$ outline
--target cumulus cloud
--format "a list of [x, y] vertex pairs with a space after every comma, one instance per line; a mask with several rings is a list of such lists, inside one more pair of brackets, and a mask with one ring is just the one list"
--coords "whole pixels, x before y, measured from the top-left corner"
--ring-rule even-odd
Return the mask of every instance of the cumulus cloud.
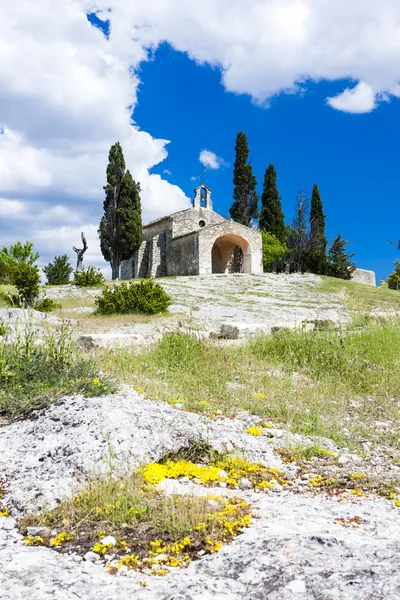
[[[400, 3], [395, 0], [299, 0], [204, 0], [200, 3], [187, 2], [187, 0], [136, 0], [133, 4], [107, 0], [99, 0], [103, 7], [112, 4], [111, 28], [122, 29], [127, 36], [134, 26], [136, 40], [145, 47], [157, 46], [162, 41], [167, 41], [180, 51], [187, 52], [191, 58], [200, 63], [208, 63], [221, 69], [223, 85], [231, 92], [249, 94], [256, 103], [265, 104], [274, 96], [283, 92], [293, 93], [306, 88], [308, 81], [351, 79], [357, 83], [362, 82], [371, 89], [376, 100], [391, 96], [400, 78]], [[359, 110], [365, 105], [369, 111], [372, 104], [361, 97], [362, 91], [358, 90]], [[349, 105], [345, 101], [336, 103], [339, 110]], [[351, 101], [354, 107], [357, 101], [352, 97]]]
[[353, 88], [347, 88], [340, 94], [334, 97], [331, 97], [327, 99], [328, 104], [334, 108], [341, 111], [351, 113], [368, 113], [375, 109], [377, 103], [376, 94], [371, 86], [367, 85], [365, 82], [361, 82]]
[[202, 165], [206, 168], [213, 170], [217, 170], [218, 169], [225, 164], [224, 160], [216, 155], [214, 152], [204, 149], [200, 153], [199, 160]]
[[[267, 106], [271, 99], [281, 93], [295, 93], [306, 90], [308, 81], [349, 80], [347, 89], [326, 100], [333, 109], [353, 113], [371, 112], [382, 102], [400, 97], [400, 3], [396, 0], [220, 0], [203, 0], [200, 4], [183, 0], [65, 0], [54, 7], [54, 0], [19, 0], [0, 4], [2, 31], [0, 42], [0, 157], [0, 234], [3, 241], [34, 236], [44, 253], [63, 253], [83, 227], [90, 233], [100, 261], [96, 231], [102, 208], [104, 173], [109, 146], [119, 139], [124, 149], [127, 165], [142, 185], [143, 218], [147, 220], [189, 206], [189, 200], [179, 188], [148, 171], [167, 157], [168, 140], [154, 138], [133, 122], [141, 65], [161, 42], [167, 42], [200, 64], [206, 63], [220, 69], [222, 82], [227, 91], [249, 95], [255, 103]], [[106, 35], [88, 22], [87, 14], [93, 12], [108, 25]], [[209, 168], [221, 166], [221, 159], [206, 149], [202, 163]], [[29, 218], [34, 226], [27, 229]]]
[[119, 140], [123, 146], [126, 162], [134, 177], [141, 182], [143, 215], [145, 221], [188, 206], [190, 201], [181, 190], [148, 171], [166, 158], [168, 140], [157, 139], [139, 128], [131, 119], [136, 103], [139, 80], [135, 72], [142, 61], [147, 59], [148, 50], [140, 43], [120, 43], [125, 34], [117, 24], [114, 39], [107, 39], [100, 30], [89, 23], [86, 15], [94, 3], [83, 0], [66, 0], [55, 8], [51, 0], [37, 0], [34, 6], [29, 0], [0, 6], [0, 16], [2, 24], [0, 74], [0, 243], [11, 243], [18, 239], [33, 239], [45, 261], [55, 254], [68, 252], [83, 228], [87, 234], [93, 261], [98, 265], [102, 260], [96, 233], [102, 210], [103, 190], [108, 153], [111, 144]]

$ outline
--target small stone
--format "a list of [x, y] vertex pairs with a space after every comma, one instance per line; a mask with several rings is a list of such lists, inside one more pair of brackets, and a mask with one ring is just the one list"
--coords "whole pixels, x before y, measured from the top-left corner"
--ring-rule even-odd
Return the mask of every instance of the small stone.
[[350, 460], [348, 456], [344, 455], [343, 455], [339, 457], [338, 462], [339, 465], [344, 465], [348, 464], [349, 460]]
[[168, 559], [169, 555], [165, 553], [161, 553], [154, 557], [154, 560], [157, 562], [161, 562]]
[[115, 537], [111, 536], [106, 536], [100, 540], [101, 545], [102, 544], [114, 546], [117, 544], [117, 541]]
[[115, 557], [115, 554], [106, 554], [105, 553], [104, 558], [107, 562], [111, 562]]
[[77, 563], [81, 562], [82, 558], [82, 557], [76, 554], [73, 554], [71, 557], [73, 561]]
[[293, 594], [302, 594], [306, 593], [307, 590], [306, 585], [304, 580], [292, 580], [286, 587], [286, 589], [290, 590]]
[[282, 430], [278, 429], [269, 429], [268, 431], [269, 435], [278, 439], [282, 437], [283, 437], [284, 433], [286, 433]]
[[9, 531], [15, 528], [16, 526], [16, 522], [14, 518], [10, 517], [7, 517], [0, 519], [1, 524], [0, 527], [1, 527], [5, 530]]
[[255, 503], [259, 502], [260, 501], [260, 497], [259, 494], [254, 493], [251, 497], [250, 500]]
[[126, 565], [122, 565], [118, 570], [118, 575], [121, 576], [126, 576], [128, 574], [129, 570], [127, 566]]
[[198, 485], [201, 485], [202, 483], [202, 481], [198, 478], [194, 478], [193, 480], [193, 484], [194, 483]]
[[253, 488], [252, 483], [249, 479], [245, 478], [243, 478], [239, 480], [239, 485], [240, 489], [245, 490]]
[[283, 487], [281, 484], [277, 483], [276, 483], [272, 489], [272, 491], [277, 492], [277, 493], [282, 492], [284, 488]]
[[88, 562], [94, 563], [99, 561], [100, 558], [98, 554], [90, 551], [84, 555], [84, 560]]
[[184, 476], [179, 479], [179, 482], [186, 485], [190, 483], [190, 478], [188, 476]]
[[302, 475], [301, 474], [301, 479], [304, 480], [309, 480], [311, 478], [310, 474], [306, 473]]
[[354, 463], [359, 464], [363, 462], [363, 458], [360, 456], [356, 454], [351, 454], [350, 457]]
[[228, 487], [227, 486], [227, 483], [225, 482], [220, 482], [218, 483], [219, 487], [224, 488]]
[[48, 537], [52, 534], [51, 530], [47, 527], [43, 526], [30, 526], [32, 527], [27, 527], [27, 535], [29, 536], [33, 536]]
[[224, 478], [228, 479], [229, 478], [229, 474], [224, 470], [220, 470], [218, 475], [219, 475], [220, 478]]

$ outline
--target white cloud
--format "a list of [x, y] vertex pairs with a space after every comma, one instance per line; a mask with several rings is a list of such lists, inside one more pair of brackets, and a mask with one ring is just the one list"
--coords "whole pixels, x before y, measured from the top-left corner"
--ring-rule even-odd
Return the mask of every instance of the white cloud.
[[[369, 86], [378, 101], [385, 94], [392, 94], [400, 79], [400, 3], [396, 0], [292, 0], [204, 0], [200, 4], [183, 0], [137, 0], [131, 3], [116, 2], [113, 7], [112, 26], [114, 21], [116, 32], [121, 27], [126, 35], [130, 27], [135, 29], [135, 39], [146, 47], [155, 46], [165, 40], [200, 63], [206, 62], [222, 69], [222, 81], [228, 91], [250, 94], [255, 102], [265, 104], [274, 96], [283, 92], [292, 93], [305, 88], [307, 80], [336, 80], [349, 79]], [[103, 0], [100, 4], [109, 5], [111, 0]], [[368, 111], [372, 102], [364, 101]]]
[[364, 113], [371, 112], [376, 106], [376, 94], [372, 88], [364, 82], [361, 82], [352, 89], [348, 88], [338, 95], [327, 99], [328, 104], [334, 108], [349, 113]]
[[170, 175], [172, 175], [172, 172], [168, 169], [164, 169], [163, 172], [163, 174]]
[[[168, 141], [152, 137], [133, 122], [141, 64], [152, 50], [165, 41], [200, 64], [207, 63], [221, 69], [223, 85], [229, 92], [249, 94], [254, 102], [265, 105], [277, 94], [305, 91], [309, 80], [349, 80], [348, 89], [327, 101], [332, 108], [351, 113], [371, 112], [381, 102], [400, 97], [400, 4], [398, 0], [251, 0], [203, 0], [200, 4], [183, 0], [64, 0], [55, 6], [53, 0], [20, 0], [0, 4], [2, 31], [0, 42], [0, 154], [0, 232], [2, 241], [34, 237], [44, 253], [63, 254], [74, 242], [68, 237], [85, 227], [91, 233], [93, 249], [97, 245], [96, 260], [101, 261], [95, 233], [101, 213], [107, 154], [111, 144], [119, 139], [124, 149], [127, 165], [142, 185], [143, 218], [147, 220], [189, 206], [189, 198], [177, 187], [148, 171], [166, 158]], [[98, 11], [99, 18], [110, 20], [110, 34], [107, 38], [87, 21], [88, 11]], [[207, 149], [201, 157], [207, 168], [218, 168], [222, 160]], [[36, 227], [28, 227], [30, 218]]]
[[149, 170], [167, 157], [167, 140], [157, 139], [137, 127], [130, 118], [135, 105], [139, 80], [134, 71], [142, 61], [147, 59], [147, 50], [139, 43], [124, 43], [125, 35], [120, 25], [115, 22], [116, 36], [108, 41], [100, 30], [90, 25], [86, 13], [94, 4], [85, 0], [66, 0], [55, 9], [52, 0], [37, 0], [35, 6], [28, 0], [0, 6], [2, 33], [0, 41], [0, 128], [0, 210], [1, 217], [0, 234], [2, 243], [10, 243], [18, 239], [32, 239], [37, 245], [45, 260], [55, 254], [68, 252], [74, 242], [69, 236], [84, 227], [92, 234], [91, 247], [94, 262], [102, 262], [96, 231], [101, 216], [108, 151], [112, 143], [119, 140], [123, 147], [127, 166], [142, 186], [142, 204], [144, 221], [187, 207], [190, 201], [178, 187], [161, 180], [160, 175], [150, 175]]
[[203, 149], [200, 153], [199, 159], [202, 165], [207, 168], [212, 170], [216, 170], [225, 164], [224, 160], [216, 155], [215, 153], [205, 149]]
[[195, 182], [199, 180], [200, 178], [197, 176], [193, 176], [190, 178], [191, 182]]

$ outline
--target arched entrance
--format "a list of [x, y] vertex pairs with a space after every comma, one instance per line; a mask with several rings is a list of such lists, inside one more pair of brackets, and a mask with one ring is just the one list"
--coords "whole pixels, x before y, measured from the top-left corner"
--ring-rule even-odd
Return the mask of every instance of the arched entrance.
[[218, 238], [214, 243], [211, 254], [212, 264], [212, 273], [233, 273], [238, 272], [247, 273], [251, 273], [251, 253], [249, 243], [243, 238], [235, 234], [225, 234]]

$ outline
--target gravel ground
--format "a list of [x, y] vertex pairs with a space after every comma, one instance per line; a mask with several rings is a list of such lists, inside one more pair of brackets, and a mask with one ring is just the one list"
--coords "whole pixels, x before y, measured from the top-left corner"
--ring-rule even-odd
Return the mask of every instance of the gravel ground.
[[[204, 558], [184, 570], [174, 569], [164, 578], [150, 577], [133, 572], [113, 577], [105, 573], [102, 566], [87, 562], [76, 556], [64, 556], [46, 548], [24, 546], [12, 517], [0, 518], [0, 597], [5, 600], [29, 599], [34, 600], [90, 600], [132, 597], [142, 600], [219, 600], [260, 599], [283, 600], [295, 598], [325, 600], [392, 599], [400, 598], [400, 576], [398, 568], [400, 545], [400, 516], [394, 503], [383, 499], [345, 496], [341, 501], [295, 487], [267, 494], [237, 491], [253, 504], [256, 515], [252, 526], [218, 553]], [[33, 511], [44, 505], [51, 506], [80, 487], [88, 474], [109, 468], [110, 447], [114, 449], [113, 469], [124, 471], [150, 460], [157, 460], [165, 451], [178, 449], [190, 439], [201, 436], [219, 450], [227, 450], [284, 470], [288, 477], [296, 478], [296, 466], [284, 465], [275, 449], [294, 442], [306, 444], [317, 442], [339, 454], [332, 442], [297, 436], [278, 429], [260, 437], [253, 437], [245, 431], [254, 418], [244, 414], [241, 418], [213, 420], [143, 399], [135, 391], [125, 396], [84, 399], [80, 396], [66, 398], [29, 420], [2, 426], [0, 433], [0, 470], [8, 479], [9, 494], [6, 500], [12, 514]], [[361, 457], [347, 455], [341, 469], [368, 469], [368, 461], [360, 467]], [[359, 528], [337, 524], [334, 520], [359, 517]], [[139, 582], [145, 582], [149, 587], [140, 587]]]

